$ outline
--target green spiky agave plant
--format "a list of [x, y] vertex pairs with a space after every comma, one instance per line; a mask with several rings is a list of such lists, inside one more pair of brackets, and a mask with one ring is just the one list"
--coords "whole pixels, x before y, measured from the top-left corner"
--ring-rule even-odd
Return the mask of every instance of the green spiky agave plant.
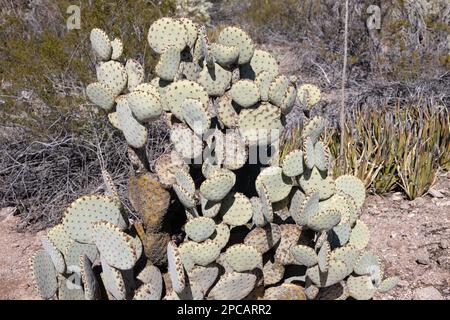
[[[138, 61], [121, 59], [118, 40], [114, 45], [103, 31], [94, 28], [91, 35], [92, 46], [99, 59], [98, 81], [88, 86], [86, 92], [92, 102], [107, 111], [112, 125], [122, 132], [127, 142], [137, 153], [143, 149], [148, 138], [147, 122], [165, 118], [170, 129], [173, 150], [156, 160], [155, 173], [145, 172], [130, 178], [129, 197], [142, 222], [131, 224], [122, 217], [121, 205], [116, 197], [98, 195], [82, 197], [69, 207], [61, 224], [51, 229], [32, 261], [33, 272], [39, 292], [44, 298], [77, 299], [244, 299], [371, 299], [376, 292], [386, 292], [395, 286], [399, 278], [385, 278], [381, 260], [367, 249], [370, 234], [367, 225], [358, 218], [365, 199], [364, 183], [350, 174], [335, 178], [328, 174], [328, 152], [321, 138], [327, 122], [319, 116], [310, 120], [299, 133], [303, 147], [286, 150], [280, 164], [276, 162], [277, 150], [264, 161], [252, 159], [252, 147], [265, 148], [278, 141], [284, 128], [284, 118], [293, 109], [297, 95], [296, 81], [280, 74], [276, 60], [269, 52], [257, 49], [247, 33], [236, 27], [227, 27], [220, 31], [216, 43], [209, 43], [205, 30], [186, 19], [161, 18], [150, 26], [147, 42], [160, 59], [155, 71], [156, 77], [147, 82]], [[315, 104], [320, 97], [315, 87], [303, 86], [299, 94], [307, 105]], [[284, 272], [289, 265], [303, 266], [296, 274]], [[162, 276], [165, 272], [171, 284], [165, 291]], [[177, 219], [184, 222], [182, 228], [167, 224]], [[178, 205], [168, 210], [171, 195]]]

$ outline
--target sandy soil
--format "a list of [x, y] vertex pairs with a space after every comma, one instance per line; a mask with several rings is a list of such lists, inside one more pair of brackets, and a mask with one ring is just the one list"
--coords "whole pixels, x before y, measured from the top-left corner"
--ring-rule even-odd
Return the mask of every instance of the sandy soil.
[[[412, 201], [405, 200], [401, 193], [394, 193], [383, 197], [377, 196], [368, 196], [361, 219], [367, 223], [372, 231], [370, 249], [380, 255], [383, 259], [386, 267], [385, 274], [389, 276], [394, 275], [400, 276], [402, 280], [396, 288], [387, 294], [377, 295], [375, 299], [443, 299], [450, 300], [450, 174], [442, 177], [434, 188], [434, 196], [428, 195]], [[13, 210], [9, 208], [0, 209], [0, 299], [39, 299], [32, 283], [29, 268], [29, 261], [33, 253], [40, 245], [39, 236], [46, 231], [42, 231], [37, 234], [25, 233], [17, 233], [14, 228], [19, 219], [12, 214]]]

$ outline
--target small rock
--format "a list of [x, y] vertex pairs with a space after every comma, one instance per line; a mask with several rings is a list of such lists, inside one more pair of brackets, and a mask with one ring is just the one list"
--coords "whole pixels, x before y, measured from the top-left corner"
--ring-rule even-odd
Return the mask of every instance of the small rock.
[[397, 192], [393, 193], [391, 197], [393, 201], [399, 201], [403, 200], [403, 196], [401, 192]]
[[430, 257], [427, 251], [425, 250], [421, 251], [419, 251], [416, 256], [416, 262], [420, 264], [427, 265], [430, 263]]
[[399, 207], [400, 207], [400, 209], [404, 210], [408, 210], [410, 207], [408, 203], [404, 202], [405, 203], [401, 203]]
[[450, 256], [440, 256], [437, 260], [438, 264], [442, 267], [446, 269], [450, 269]]
[[444, 300], [442, 295], [441, 294], [436, 288], [432, 287], [427, 287], [423, 288], [419, 288], [415, 290], [413, 296], [413, 300]]
[[440, 241], [439, 246], [442, 249], [446, 249], [450, 247], [450, 242], [448, 240], [444, 239]]
[[433, 197], [438, 198], [444, 198], [444, 196], [440, 191], [433, 189], [429, 189], [428, 194], [429, 194]]
[[407, 287], [409, 285], [408, 281], [404, 280], [400, 280], [398, 283], [398, 286], [401, 287]]

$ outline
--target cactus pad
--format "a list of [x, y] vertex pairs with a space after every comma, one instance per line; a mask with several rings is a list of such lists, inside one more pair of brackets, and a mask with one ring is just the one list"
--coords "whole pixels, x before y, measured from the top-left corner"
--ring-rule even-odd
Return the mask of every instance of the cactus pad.
[[224, 45], [219, 43], [214, 43], [211, 48], [212, 54], [214, 58], [217, 63], [223, 66], [228, 66], [234, 63], [235, 63], [239, 56], [240, 49], [239, 46], [228, 45]]
[[100, 289], [93, 270], [92, 267], [92, 263], [89, 259], [87, 255], [81, 255], [80, 258], [80, 274], [83, 282], [84, 292], [86, 300], [93, 300], [97, 299], [100, 295]]
[[112, 47], [111, 42], [108, 36], [103, 30], [96, 28], [95, 28], [91, 30], [90, 37], [91, 46], [98, 57], [102, 60], [109, 60], [111, 57], [112, 51]]
[[170, 154], [165, 154], [158, 158], [155, 162], [155, 171], [161, 184], [167, 187], [172, 186], [176, 181], [175, 173], [180, 170], [188, 171], [189, 169], [188, 165], [184, 162], [181, 156], [173, 149]]
[[62, 254], [55, 245], [52, 240], [45, 236], [42, 236], [41, 239], [43, 249], [44, 249], [51, 258], [52, 261], [57, 272], [62, 273], [64, 273], [66, 269], [66, 266], [64, 258]]
[[60, 252], [64, 252], [68, 245], [73, 242], [73, 238], [72, 240], [69, 235], [65, 230], [63, 224], [59, 224], [57, 225], [56, 225], [48, 231], [47, 236]]
[[171, 281], [173, 290], [178, 293], [180, 293], [184, 290], [185, 286], [185, 275], [181, 258], [180, 253], [178, 248], [174, 242], [169, 242], [167, 245], [168, 270]]
[[264, 217], [263, 212], [262, 204], [260, 198], [258, 197], [252, 197], [250, 200], [252, 208], [253, 215], [252, 216], [252, 222], [255, 226], [260, 227], [264, 227], [267, 223], [267, 222]]
[[240, 300], [246, 297], [253, 289], [255, 285], [257, 279], [256, 275], [251, 273], [247, 273], [232, 272], [223, 275], [209, 293], [208, 298], [214, 300]]
[[225, 254], [225, 261], [231, 266], [234, 271], [241, 272], [246, 271], [250, 271], [257, 267], [262, 261], [262, 257], [260, 253], [253, 247], [248, 245], [242, 244], [237, 244], [228, 248]]
[[330, 245], [328, 241], [325, 241], [323, 245], [321, 247], [317, 255], [318, 259], [318, 263], [319, 269], [321, 272], [326, 272], [328, 271], [328, 267], [329, 257], [331, 250]]
[[188, 221], [185, 226], [185, 231], [188, 237], [194, 241], [199, 242], [203, 241], [210, 237], [214, 232], [216, 230], [216, 226], [214, 220], [210, 218], [206, 217], [198, 217]]
[[269, 89], [272, 82], [275, 76], [268, 71], [261, 71], [256, 77], [254, 81], [256, 85], [257, 85], [260, 91], [261, 101], [268, 102], [269, 100]]
[[376, 293], [376, 289], [373, 285], [371, 280], [369, 276], [364, 276], [358, 277], [350, 276], [347, 282], [348, 290], [351, 297], [357, 300], [367, 300], [372, 299], [375, 293]]
[[276, 261], [273, 264], [270, 260], [264, 265], [263, 270], [263, 274], [264, 284], [265, 286], [269, 286], [277, 283], [281, 281], [284, 275], [285, 271], [285, 270], [284, 266], [280, 263]]
[[170, 140], [174, 145], [175, 150], [184, 158], [189, 159], [194, 159], [202, 155], [203, 147], [203, 143], [201, 139], [190, 129], [185, 126], [181, 125], [177, 126], [171, 130]]
[[230, 128], [234, 128], [237, 126], [239, 117], [238, 114], [234, 108], [232, 104], [232, 101], [230, 97], [226, 94], [222, 96], [221, 96], [219, 100], [217, 113], [218, 111], [218, 117], [221, 122], [225, 127]]
[[320, 89], [316, 86], [311, 84], [304, 84], [299, 87], [297, 94], [297, 96], [301, 104], [307, 106], [305, 107], [310, 108], [317, 104], [320, 101], [321, 95]]
[[200, 194], [200, 199], [201, 209], [203, 216], [213, 218], [219, 213], [221, 205], [221, 202], [217, 202], [208, 200], [201, 195]]
[[235, 102], [244, 108], [248, 108], [254, 105], [259, 101], [260, 97], [260, 92], [258, 87], [253, 81], [249, 80], [240, 80], [232, 86], [230, 93], [233, 100]]
[[72, 239], [82, 242], [89, 243], [94, 243], [94, 232], [92, 223], [99, 221], [107, 221], [117, 225], [121, 216], [119, 203], [112, 198], [106, 196], [94, 195], [92, 196], [85, 196], [75, 200], [66, 210], [62, 222], [64, 229]]
[[31, 260], [31, 265], [34, 282], [36, 286], [41, 297], [48, 299], [54, 296], [57, 290], [58, 285], [57, 282], [57, 274], [50, 256], [45, 250], [39, 249], [41, 250], [36, 251]]
[[111, 110], [114, 105], [114, 101], [115, 97], [112, 90], [107, 84], [100, 82], [96, 82], [88, 85], [86, 89], [86, 93], [88, 97], [93, 103], [107, 111]]
[[269, 87], [269, 101], [275, 105], [277, 106], [281, 106], [286, 92], [290, 84], [289, 80], [286, 76], [282, 75], [279, 75], [273, 79]]
[[298, 176], [302, 174], [304, 170], [303, 167], [303, 152], [300, 150], [294, 150], [287, 154], [284, 160], [283, 161], [282, 167], [284, 175], [288, 177], [293, 177]]
[[191, 256], [194, 263], [201, 266], [206, 266], [215, 261], [219, 255], [221, 250], [218, 244], [211, 240], [207, 240], [201, 243], [193, 243], [191, 250]]
[[[125, 66], [125, 70], [127, 75], [128, 80], [127, 84], [129, 91], [139, 90], [146, 91], [148, 90], [142, 90], [146, 87], [139, 86], [143, 83], [145, 75], [144, 73], [144, 69], [140, 63], [136, 60], [132, 59], [128, 59]], [[151, 92], [149, 93], [153, 93], [155, 92]]]
[[230, 191], [234, 185], [236, 180], [235, 174], [233, 172], [226, 170], [218, 170], [209, 178], [202, 183], [200, 187], [200, 191], [203, 197], [208, 200], [213, 201], [219, 201], [223, 199]]
[[311, 170], [306, 170], [303, 174], [299, 179], [299, 183], [301, 187], [307, 195], [312, 193], [318, 190], [319, 194], [320, 200], [325, 200], [330, 198], [336, 191], [335, 182], [330, 176], [323, 178], [319, 170], [315, 167]]
[[235, 27], [227, 27], [221, 31], [217, 42], [220, 44], [230, 46], [239, 46], [239, 51], [238, 64], [244, 64], [249, 62], [252, 58], [255, 50], [253, 42], [249, 36], [249, 35], [239, 28]]
[[250, 62], [242, 66], [242, 72], [247, 78], [254, 79], [256, 75], [257, 75], [264, 71], [268, 72], [271, 76], [277, 76], [279, 72], [278, 62], [276, 60], [272, 55], [272, 54], [264, 50], [256, 49]]
[[182, 103], [186, 98], [197, 99], [205, 106], [208, 104], [208, 94], [202, 86], [195, 82], [188, 80], [180, 80], [172, 83], [166, 87], [162, 96], [164, 103], [166, 103], [169, 109], [173, 114], [176, 117], [180, 120], [183, 120]]
[[310, 217], [307, 224], [310, 229], [317, 231], [325, 231], [329, 230], [335, 226], [340, 222], [341, 216], [340, 212], [337, 210], [335, 210], [330, 209], [325, 211], [320, 211], [314, 215]]
[[116, 107], [119, 124], [122, 129], [124, 135], [126, 140], [129, 145], [135, 148], [140, 148], [144, 147], [147, 141], [148, 132], [146, 128], [139, 123], [134, 117], [126, 99], [127, 98], [118, 98]]
[[296, 245], [300, 237], [302, 231], [300, 227], [295, 224], [284, 224], [280, 225], [281, 239], [274, 256], [275, 260], [283, 265], [289, 265], [296, 264], [294, 257], [291, 251], [291, 248]]
[[234, 193], [226, 197], [223, 201], [220, 212], [223, 218], [223, 222], [231, 226], [240, 226], [246, 224], [252, 217], [252, 208], [250, 200], [242, 193]]
[[302, 137], [305, 139], [308, 137], [310, 137], [314, 145], [317, 142], [324, 130], [327, 124], [327, 122], [324, 118], [316, 116], [308, 121], [308, 122], [305, 126], [302, 133]]
[[190, 272], [189, 270], [188, 276], [190, 284], [195, 284], [202, 291], [203, 295], [208, 291], [217, 279], [219, 273], [219, 269], [216, 265], [211, 265], [206, 267], [200, 266], [195, 266]]
[[354, 176], [348, 175], [344, 175], [337, 178], [335, 182], [336, 184], [336, 189], [340, 191], [353, 198], [358, 208], [361, 208], [364, 202], [366, 196], [364, 183], [358, 178]]
[[313, 248], [310, 247], [305, 245], [296, 245], [291, 247], [291, 254], [292, 252], [294, 258], [298, 264], [303, 265], [307, 267], [311, 267], [317, 264], [318, 262], [318, 258]]
[[111, 42], [112, 49], [111, 58], [113, 60], [119, 60], [123, 53], [123, 43], [120, 38], [116, 38], [112, 41]]
[[388, 277], [390, 278], [385, 278], [381, 283], [378, 288], [378, 291], [382, 293], [388, 292], [396, 286], [400, 280], [400, 278], [398, 277]]
[[105, 221], [102, 221], [94, 223], [95, 235], [95, 243], [102, 257], [109, 265], [122, 270], [126, 270], [132, 268], [137, 260], [135, 245], [132, 237], [123, 232], [113, 224]]
[[145, 91], [140, 91], [136, 90], [126, 95], [126, 99], [129, 107], [136, 119], [140, 121], [155, 120], [161, 115], [162, 111], [162, 105], [160, 99], [156, 96], [152, 94]]
[[210, 96], [222, 96], [225, 92], [225, 90], [229, 87], [231, 80], [231, 72], [223, 68], [218, 64], [214, 64], [212, 68], [208, 67], [209, 66], [204, 66], [203, 70], [201, 71], [197, 80], [200, 85], [202, 85]]
[[354, 246], [355, 247], [360, 250], [363, 250], [367, 245], [369, 241], [370, 235], [370, 233], [369, 229], [366, 224], [362, 221], [361, 220], [357, 220], [356, 224], [352, 230], [350, 237], [349, 244]]
[[263, 184], [266, 188], [271, 203], [272, 202], [277, 202], [282, 200], [288, 196], [292, 188], [292, 184], [291, 179], [284, 175], [282, 168], [274, 166], [270, 166], [272, 167], [265, 168], [258, 176], [256, 180], [256, 189], [258, 192]]
[[167, 46], [163, 51], [157, 64], [155, 68], [155, 72], [158, 77], [163, 80], [168, 81], [173, 81], [178, 71], [180, 64], [181, 59], [180, 55], [180, 51], [174, 46]]
[[165, 48], [169, 46], [173, 46], [180, 52], [185, 48], [188, 43], [189, 39], [188, 33], [182, 21], [177, 20], [170, 18], [165, 17], [156, 21], [150, 26], [147, 39], [151, 48], [158, 54], [162, 54]]
[[211, 122], [210, 118], [208, 114], [200, 100], [187, 98], [183, 102], [181, 106], [183, 114], [183, 119], [195, 133], [199, 136], [203, 135], [209, 129]]
[[97, 77], [99, 81], [103, 83], [108, 85], [112, 92], [114, 96], [118, 96], [125, 88], [127, 84], [127, 73], [125, 68], [121, 63], [112, 60], [107, 62], [103, 62], [99, 67], [97, 71]]
[[347, 265], [343, 261], [330, 259], [328, 266], [328, 270], [325, 276], [320, 274], [319, 266], [317, 265], [307, 270], [306, 274], [312, 281], [316, 286], [321, 287], [328, 287], [340, 282], [347, 276]]
[[221, 249], [222, 249], [227, 245], [230, 238], [230, 229], [225, 223], [221, 223], [216, 226], [215, 230], [215, 234], [212, 235], [211, 240], [216, 243], [219, 247]]
[[177, 196], [180, 201], [186, 208], [191, 209], [189, 208], [194, 208], [196, 204], [196, 200], [193, 194], [192, 194], [181, 186], [177, 184], [173, 184], [173, 189], [177, 195]]

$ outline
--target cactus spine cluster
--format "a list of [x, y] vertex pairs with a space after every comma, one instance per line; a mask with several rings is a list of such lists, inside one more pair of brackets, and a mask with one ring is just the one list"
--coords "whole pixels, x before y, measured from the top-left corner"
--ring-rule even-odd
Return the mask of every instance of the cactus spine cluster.
[[[310, 118], [302, 133], [302, 149], [292, 151], [278, 163], [278, 148], [268, 148], [277, 144], [285, 126], [285, 118], [295, 106], [298, 97], [303, 106], [310, 107], [320, 100], [320, 89], [310, 85], [297, 86], [296, 79], [279, 74], [277, 60], [268, 52], [257, 48], [247, 33], [236, 27], [227, 27], [220, 32], [217, 42], [209, 43], [206, 30], [187, 19], [162, 18], [151, 25], [147, 41], [159, 58], [154, 77], [147, 82], [142, 66], [135, 60], [121, 61], [121, 40], [112, 40], [100, 29], [92, 29], [91, 40], [93, 49], [100, 61], [97, 73], [98, 82], [89, 85], [86, 90], [90, 101], [108, 112], [111, 124], [122, 132], [129, 146], [138, 151], [145, 147], [148, 138], [147, 123], [163, 117], [169, 125], [173, 150], [156, 160], [155, 173], [145, 172], [129, 179], [129, 199], [143, 222], [131, 226], [122, 218], [119, 200], [106, 196], [90, 196], [79, 199], [68, 209], [62, 223], [51, 230], [33, 260], [33, 270], [39, 291], [45, 299], [58, 294], [58, 298], [113, 299], [348, 299], [371, 299], [376, 292], [386, 292], [396, 285], [398, 277], [385, 277], [380, 258], [366, 249], [369, 241], [369, 228], [358, 218], [365, 199], [364, 185], [358, 178], [348, 175], [335, 178], [328, 175], [328, 151], [321, 137], [327, 122], [321, 117]], [[78, 276], [80, 284], [73, 289], [66, 286], [69, 271]], [[169, 214], [185, 223], [179, 231], [167, 224]], [[170, 213], [170, 194], [184, 208]], [[255, 157], [255, 150], [272, 150], [265, 158]], [[162, 276], [165, 272], [169, 280], [164, 282]]]

